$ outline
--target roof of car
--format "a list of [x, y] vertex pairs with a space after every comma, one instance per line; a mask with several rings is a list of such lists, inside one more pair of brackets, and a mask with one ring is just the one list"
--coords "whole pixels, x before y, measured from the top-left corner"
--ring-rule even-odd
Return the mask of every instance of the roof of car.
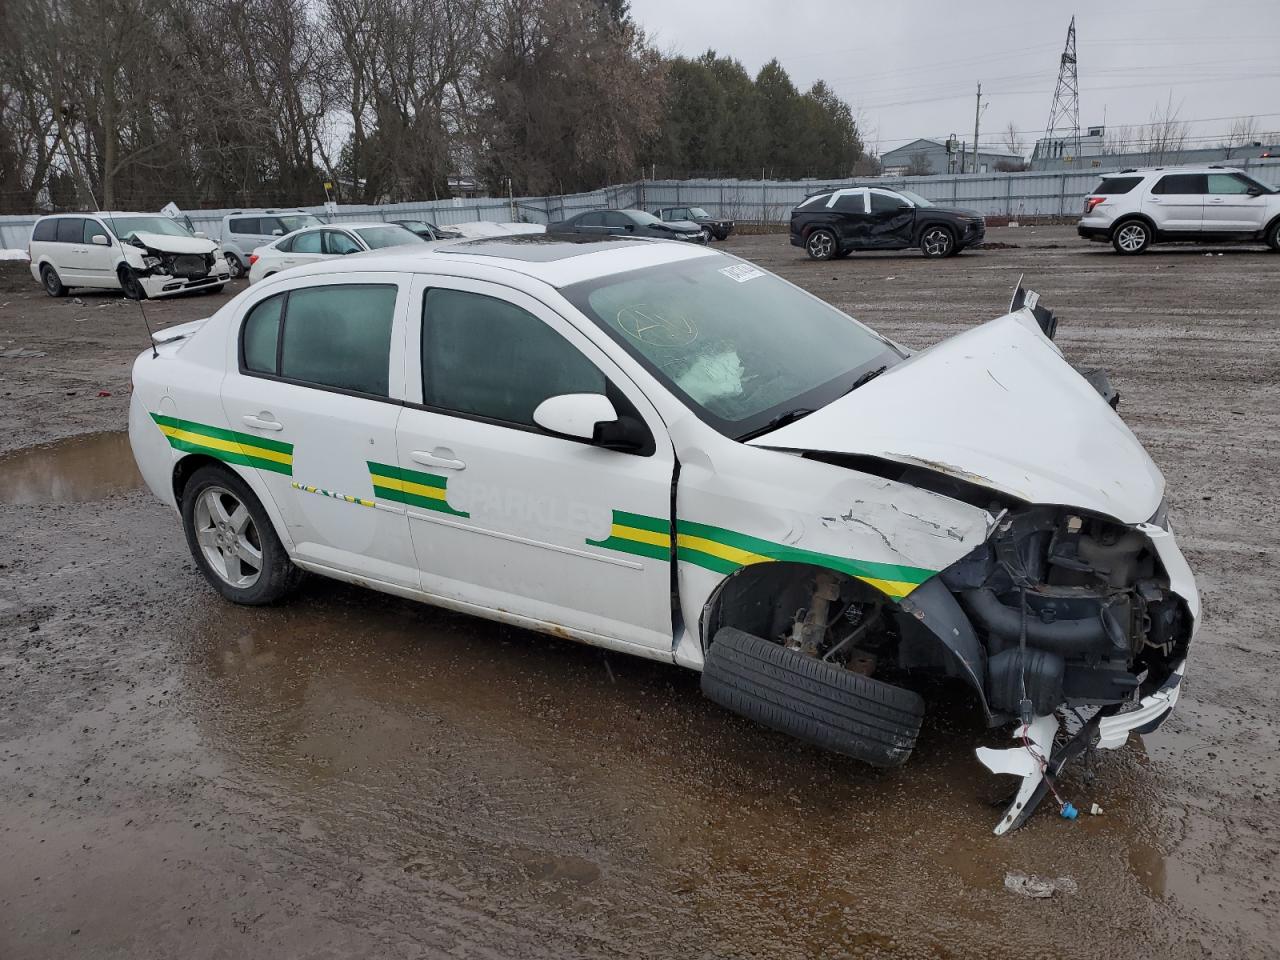
[[[342, 269], [418, 273], [438, 269], [446, 273], [465, 272], [466, 265], [504, 270], [536, 279], [558, 288], [582, 281], [657, 265], [724, 255], [707, 247], [669, 240], [623, 237], [596, 238], [550, 237], [544, 234], [529, 234], [394, 247], [343, 258]], [[333, 262], [320, 262], [288, 271], [290, 275], [333, 273]]]
[[316, 224], [301, 228], [297, 232], [314, 231], [312, 230], [337, 228], [346, 229], [361, 229], [379, 227], [395, 226], [398, 224], [381, 221], [343, 221], [341, 222]]
[[1215, 172], [1222, 173], [1245, 173], [1244, 169], [1223, 165], [1184, 165], [1180, 166], [1132, 168], [1118, 171], [1105, 172], [1101, 174], [1103, 179], [1123, 176], [1146, 175], [1158, 173], [1175, 174], [1194, 174]]
[[102, 218], [129, 217], [164, 217], [168, 219], [172, 219], [159, 212], [106, 211], [96, 211], [70, 211], [47, 215], [40, 219], [64, 217], [85, 217], [90, 216]]

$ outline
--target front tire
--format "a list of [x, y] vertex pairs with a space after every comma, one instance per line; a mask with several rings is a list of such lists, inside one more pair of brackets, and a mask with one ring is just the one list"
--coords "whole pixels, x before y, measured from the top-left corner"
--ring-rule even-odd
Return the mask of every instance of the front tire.
[[1142, 253], [1150, 246], [1152, 238], [1152, 230], [1147, 224], [1139, 220], [1132, 220], [1120, 223], [1113, 232], [1111, 240], [1114, 249], [1121, 255], [1134, 255]]
[[1266, 232], [1265, 237], [1266, 242], [1271, 249], [1276, 252], [1280, 252], [1280, 219], [1278, 219], [1270, 225]]
[[709, 245], [712, 241], [714, 237], [713, 231], [708, 227], [703, 227], [701, 231], [704, 243]]
[[240, 279], [246, 275], [247, 269], [238, 257], [229, 253], [225, 258], [228, 266], [228, 271], [232, 279]]
[[267, 605], [281, 600], [296, 588], [303, 574], [290, 560], [259, 500], [245, 482], [231, 470], [220, 466], [206, 465], [196, 470], [183, 490], [182, 501], [183, 528], [193, 558], [207, 580], [226, 599], [241, 605]]
[[118, 275], [119, 282], [126, 298], [137, 301], [145, 300], [149, 297], [136, 274], [129, 266], [120, 266]]
[[43, 286], [48, 296], [56, 298], [66, 296], [67, 289], [62, 283], [55, 269], [50, 264], [45, 264], [40, 271]]
[[923, 255], [928, 258], [943, 258], [952, 255], [957, 252], [957, 246], [953, 232], [945, 226], [935, 225], [926, 228], [921, 235], [919, 246]]
[[824, 261], [833, 259], [838, 254], [838, 243], [835, 235], [830, 229], [820, 228], [811, 232], [806, 240], [805, 250], [811, 260]]

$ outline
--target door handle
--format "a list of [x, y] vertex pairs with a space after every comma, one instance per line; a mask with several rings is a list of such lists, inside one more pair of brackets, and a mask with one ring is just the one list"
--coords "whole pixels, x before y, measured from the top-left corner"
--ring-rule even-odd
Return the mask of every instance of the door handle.
[[1211, 198], [1210, 202], [1215, 203], [1223, 203], [1224, 199], [1220, 197], [1214, 197], [1216, 198]]
[[437, 450], [430, 453], [423, 451], [411, 451], [411, 458], [414, 462], [422, 465], [439, 467], [444, 469], [461, 470], [465, 468], [465, 462], [452, 456], [452, 451], [438, 447]]
[[243, 416], [242, 421], [247, 425], [259, 429], [271, 431], [280, 431], [284, 429], [282, 424], [270, 418], [270, 414], [264, 411], [263, 416], [247, 415]]

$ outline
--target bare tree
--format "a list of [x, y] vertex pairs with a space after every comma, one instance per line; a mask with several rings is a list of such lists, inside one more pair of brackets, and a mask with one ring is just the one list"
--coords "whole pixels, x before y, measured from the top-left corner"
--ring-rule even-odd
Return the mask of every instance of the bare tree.
[[1004, 133], [1003, 143], [1009, 153], [1021, 157], [1025, 156], [1025, 143], [1021, 137], [1013, 121], [1009, 121]]
[[923, 176], [932, 174], [934, 172], [927, 155], [923, 152], [918, 152], [911, 155], [904, 173], [907, 176]]
[[1257, 116], [1239, 117], [1234, 119], [1227, 137], [1223, 145], [1226, 151], [1226, 155], [1229, 159], [1236, 150], [1247, 147], [1259, 141], [1259, 124]]
[[1189, 134], [1190, 124], [1179, 119], [1181, 104], [1174, 106], [1170, 92], [1164, 105], [1156, 104], [1150, 116], [1150, 121], [1145, 127], [1144, 140], [1148, 159], [1155, 164], [1163, 163], [1167, 156], [1171, 156], [1182, 150]]

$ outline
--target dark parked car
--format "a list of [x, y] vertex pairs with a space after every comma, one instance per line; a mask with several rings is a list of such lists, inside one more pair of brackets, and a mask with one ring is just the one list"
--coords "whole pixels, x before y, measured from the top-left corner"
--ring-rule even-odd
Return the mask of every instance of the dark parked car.
[[822, 260], [843, 257], [856, 250], [896, 250], [918, 246], [926, 257], [946, 257], [982, 240], [986, 231], [983, 216], [974, 211], [936, 206], [910, 191], [879, 188], [842, 188], [819, 193], [807, 198], [791, 212], [790, 243], [805, 249], [811, 259]]
[[708, 241], [701, 228], [694, 224], [667, 223], [642, 210], [596, 210], [578, 214], [561, 221], [548, 223], [547, 234], [572, 234], [592, 236], [605, 236], [609, 235], [651, 237], [704, 243]]
[[460, 231], [440, 227], [431, 222], [413, 219], [403, 219], [390, 221], [409, 230], [425, 240], [459, 239], [464, 236]]
[[658, 218], [666, 222], [691, 222], [700, 227], [708, 239], [725, 240], [733, 230], [735, 225], [733, 220], [713, 218], [705, 209], [698, 207], [668, 207], [659, 209], [654, 213]]

